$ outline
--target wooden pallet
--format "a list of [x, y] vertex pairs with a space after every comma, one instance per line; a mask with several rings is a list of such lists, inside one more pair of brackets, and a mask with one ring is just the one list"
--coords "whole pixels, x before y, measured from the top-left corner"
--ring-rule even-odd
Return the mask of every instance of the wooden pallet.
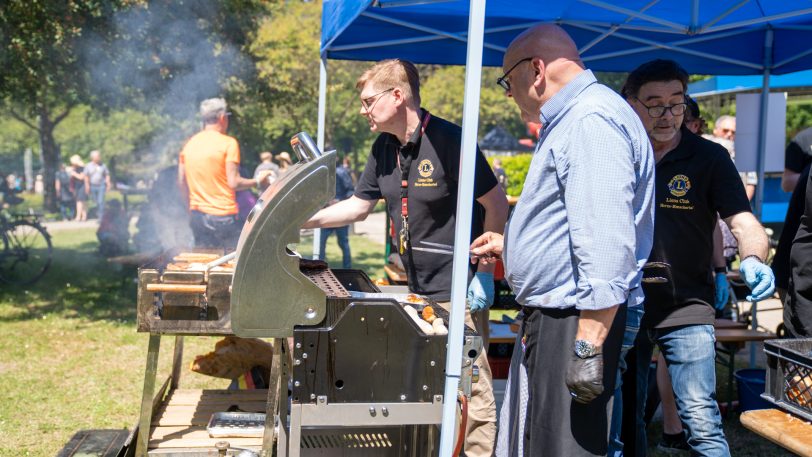
[[208, 435], [206, 426], [213, 413], [218, 412], [234, 411], [266, 413], [267, 389], [258, 389], [256, 390], [175, 390], [158, 410], [155, 415], [150, 432], [149, 449], [184, 448], [207, 448], [214, 449], [214, 444], [219, 441], [227, 441], [233, 446], [258, 450], [262, 447], [262, 437], [250, 438], [213, 438]]

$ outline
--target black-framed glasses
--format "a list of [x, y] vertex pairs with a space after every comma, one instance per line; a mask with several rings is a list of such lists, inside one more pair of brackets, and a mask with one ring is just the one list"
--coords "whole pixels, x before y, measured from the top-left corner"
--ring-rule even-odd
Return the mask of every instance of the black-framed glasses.
[[517, 62], [500, 77], [497, 80], [497, 84], [503, 88], [506, 92], [510, 90], [510, 83], [507, 78], [512, 71], [520, 64], [524, 62], [531, 61], [534, 57], [529, 57], [522, 59]]
[[363, 109], [367, 112], [371, 112], [379, 99], [382, 98], [382, 95], [395, 89], [394, 87], [390, 88], [363, 99], [361, 99], [361, 105]]
[[665, 105], [649, 106], [644, 103], [638, 98], [635, 99], [646, 108], [650, 117], [654, 118], [658, 118], [663, 116], [666, 111], [670, 111], [672, 115], [677, 116], [683, 115], [686, 111], [687, 107], [687, 103], [679, 103], [672, 105]]

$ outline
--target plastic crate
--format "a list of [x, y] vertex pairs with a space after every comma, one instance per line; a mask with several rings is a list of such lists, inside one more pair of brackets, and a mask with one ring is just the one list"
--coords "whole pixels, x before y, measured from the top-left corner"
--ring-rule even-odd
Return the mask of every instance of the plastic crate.
[[805, 339], [772, 340], [764, 342], [764, 349], [767, 356], [767, 370], [765, 392], [762, 396], [780, 408], [812, 421], [812, 338]]

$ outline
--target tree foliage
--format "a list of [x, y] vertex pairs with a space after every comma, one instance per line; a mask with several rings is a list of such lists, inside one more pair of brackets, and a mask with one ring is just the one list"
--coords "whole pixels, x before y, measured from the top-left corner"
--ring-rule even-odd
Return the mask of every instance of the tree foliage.
[[58, 146], [53, 135], [55, 127], [70, 114], [71, 109], [79, 103], [90, 99], [91, 89], [82, 61], [81, 40], [84, 32], [94, 31], [101, 37], [109, 31], [110, 17], [125, 3], [114, 1], [72, 0], [31, 2], [23, 0], [8, 0], [0, 10], [0, 100], [9, 114], [37, 133], [44, 172], [46, 194], [45, 205], [51, 209], [55, 208], [54, 175], [60, 158]]
[[488, 158], [488, 162], [493, 166], [493, 160], [497, 159], [501, 159], [503, 168], [506, 174], [508, 182], [508, 186], [506, 190], [507, 195], [516, 197], [520, 196], [523, 190], [526, 175], [527, 175], [534, 154], [526, 153], [510, 156], [492, 156]]

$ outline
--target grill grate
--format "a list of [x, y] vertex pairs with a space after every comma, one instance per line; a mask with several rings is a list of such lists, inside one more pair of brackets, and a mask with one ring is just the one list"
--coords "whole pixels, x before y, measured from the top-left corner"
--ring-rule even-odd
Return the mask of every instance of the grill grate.
[[372, 433], [367, 433], [356, 433], [310, 434], [302, 436], [301, 448], [314, 449], [339, 448], [349, 449], [350, 448], [391, 448], [394, 446], [389, 436], [386, 432]]
[[322, 290], [330, 297], [337, 298], [346, 298], [351, 297], [349, 293], [329, 269], [301, 269], [302, 273]]

